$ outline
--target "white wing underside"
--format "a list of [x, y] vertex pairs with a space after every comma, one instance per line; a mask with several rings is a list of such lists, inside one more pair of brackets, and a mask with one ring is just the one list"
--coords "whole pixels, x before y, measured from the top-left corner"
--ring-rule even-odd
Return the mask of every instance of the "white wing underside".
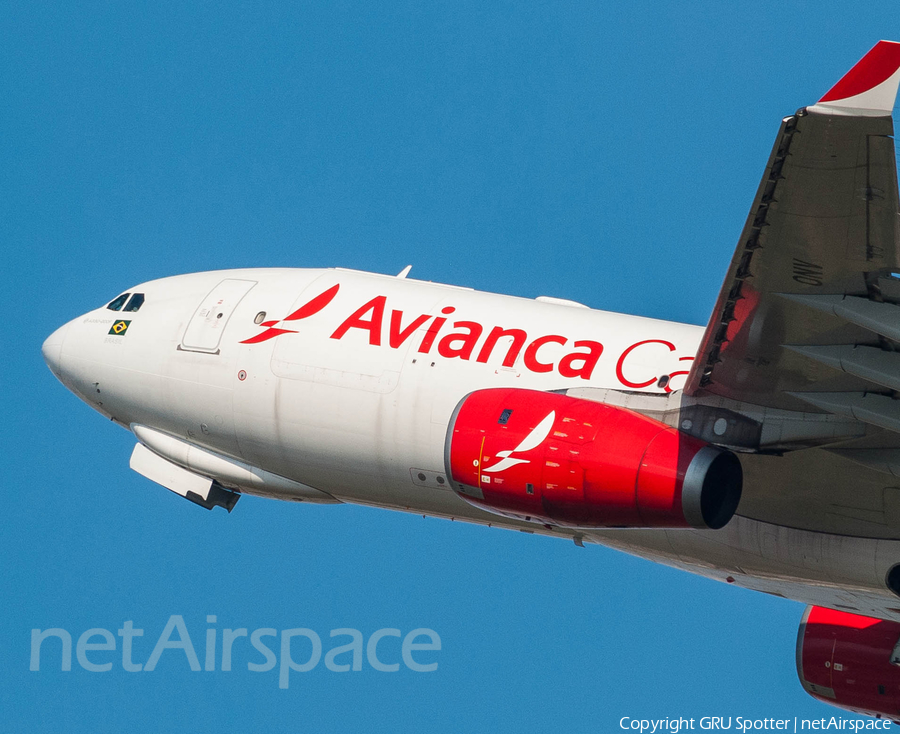
[[690, 399], [720, 399], [770, 409], [837, 416], [860, 424], [859, 436], [778, 460], [778, 470], [762, 457], [750, 457], [744, 465], [761, 481], [777, 472], [791, 474], [788, 487], [784, 481], [741, 504], [741, 514], [759, 519], [840, 533], [900, 538], [900, 518], [892, 508], [898, 504], [900, 469], [900, 209], [891, 113], [900, 81], [900, 44], [881, 41], [816, 104], [784, 119], [684, 391]]

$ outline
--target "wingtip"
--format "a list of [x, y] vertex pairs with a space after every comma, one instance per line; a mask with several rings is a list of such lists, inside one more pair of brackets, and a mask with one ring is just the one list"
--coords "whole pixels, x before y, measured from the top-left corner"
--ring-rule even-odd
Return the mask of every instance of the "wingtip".
[[900, 42], [881, 40], [819, 100], [818, 105], [849, 110], [870, 110], [889, 115], [893, 108], [900, 79]]

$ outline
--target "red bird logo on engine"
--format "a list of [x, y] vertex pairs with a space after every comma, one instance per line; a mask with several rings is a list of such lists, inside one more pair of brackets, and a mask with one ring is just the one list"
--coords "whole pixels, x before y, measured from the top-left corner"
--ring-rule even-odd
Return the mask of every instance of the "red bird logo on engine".
[[555, 411], [551, 411], [513, 450], [499, 450], [496, 454], [501, 460], [492, 466], [483, 469], [484, 472], [497, 473], [520, 464], [531, 463], [528, 459], [512, 458], [511, 454], [528, 452], [537, 447], [547, 438], [553, 426], [555, 419]]

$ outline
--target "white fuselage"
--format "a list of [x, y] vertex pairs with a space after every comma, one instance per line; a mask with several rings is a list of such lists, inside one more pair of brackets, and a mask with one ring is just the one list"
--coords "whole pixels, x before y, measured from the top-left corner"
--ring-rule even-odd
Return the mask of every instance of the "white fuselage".
[[[483, 512], [462, 500], [446, 485], [444, 455], [448, 425], [456, 405], [471, 391], [492, 387], [518, 387], [545, 391], [590, 388], [664, 393], [682, 388], [704, 330], [699, 327], [598, 311], [553, 299], [530, 300], [399, 278], [344, 270], [262, 269], [200, 273], [148, 282], [131, 290], [145, 295], [145, 304], [134, 314], [100, 308], [68, 323], [48, 339], [44, 349], [48, 363], [63, 383], [93, 407], [125, 427], [144, 426], [322, 492], [338, 500], [447, 517], [606, 544], [699, 573], [811, 603], [834, 605], [885, 618], [900, 618], [891, 608], [900, 603], [884, 586], [885, 573], [900, 557], [900, 542], [808, 532], [738, 516], [721, 531], [663, 530], [582, 531], [530, 525]], [[286, 499], [302, 499], [287, 487], [258, 492]], [[110, 333], [119, 320], [127, 322], [121, 333]]]

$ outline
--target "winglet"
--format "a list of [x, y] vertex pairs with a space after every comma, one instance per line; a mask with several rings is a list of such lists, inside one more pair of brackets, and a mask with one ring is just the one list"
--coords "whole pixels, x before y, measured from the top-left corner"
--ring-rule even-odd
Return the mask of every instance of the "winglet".
[[851, 114], [867, 114], [863, 111], [884, 115], [890, 114], [893, 108], [900, 80], [900, 43], [881, 40], [846, 74], [822, 97], [816, 105], [831, 109], [837, 108]]

